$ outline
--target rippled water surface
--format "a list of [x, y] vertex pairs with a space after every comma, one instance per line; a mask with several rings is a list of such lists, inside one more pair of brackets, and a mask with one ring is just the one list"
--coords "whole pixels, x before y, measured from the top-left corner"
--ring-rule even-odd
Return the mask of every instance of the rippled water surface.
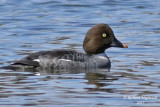
[[48, 71], [30, 72], [15, 71], [0, 69], [0, 107], [15, 106], [62, 106], [90, 107], [127, 106], [146, 106], [150, 107], [156, 106], [160, 106], [160, 25], [160, 1], [156, 0], [105, 0], [91, 1], [93, 0], [85, 1], [79, 0], [75, 1], [63, 0], [0, 0], [0, 66], [9, 65], [9, 61], [17, 60], [31, 53], [39, 51], [62, 48], [69, 49], [74, 49], [79, 51], [83, 51], [82, 47], [83, 39], [87, 30], [93, 25], [99, 23], [106, 23], [110, 25], [118, 39], [129, 46], [127, 49], [111, 48], [107, 51], [112, 63], [112, 67], [110, 72], [105, 72], [101, 70], [81, 71], [74, 70], [72, 72], [68, 70], [47, 72]]

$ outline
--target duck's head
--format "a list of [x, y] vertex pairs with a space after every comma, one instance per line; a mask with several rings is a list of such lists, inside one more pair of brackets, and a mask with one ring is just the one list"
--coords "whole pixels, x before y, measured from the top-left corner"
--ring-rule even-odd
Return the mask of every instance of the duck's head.
[[116, 39], [112, 30], [107, 24], [97, 24], [95, 25], [91, 28], [90, 28], [86, 34], [83, 44], [83, 47], [84, 49], [87, 54], [96, 54], [103, 53], [105, 50], [106, 49], [110, 47], [114, 47], [127, 48], [127, 45], [126, 45], [122, 43]]

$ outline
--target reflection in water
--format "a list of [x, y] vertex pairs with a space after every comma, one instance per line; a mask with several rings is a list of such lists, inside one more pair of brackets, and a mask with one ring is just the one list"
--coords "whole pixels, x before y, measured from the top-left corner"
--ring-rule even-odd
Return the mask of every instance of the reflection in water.
[[88, 80], [87, 84], [92, 84], [96, 86], [95, 88], [85, 88], [89, 91], [102, 91], [110, 93], [113, 93], [115, 89], [114, 88], [112, 89], [102, 88], [111, 84], [108, 82], [114, 82], [112, 81], [117, 80], [119, 79], [115, 77], [110, 75], [106, 75], [106, 73], [95, 73], [89, 72], [91, 73], [86, 73], [85, 78], [86, 79]]
[[[143, 75], [138, 75], [131, 72], [125, 73], [127, 72], [108, 72], [104, 70], [90, 70], [86, 71], [82, 70], [74, 70], [72, 71], [62, 70], [46, 71], [42, 70], [44, 71], [35, 72], [17, 71], [4, 71], [6, 72], [1, 71], [0, 76], [0, 98], [9, 98], [20, 97], [27, 101], [31, 101], [30, 105], [47, 105], [58, 104], [56, 105], [63, 104], [70, 104], [69, 101], [74, 99], [72, 98], [79, 98], [82, 102], [85, 100], [81, 100], [90, 98], [89, 102], [94, 100], [94, 98], [97, 98], [97, 100], [101, 98], [106, 98], [112, 100], [114, 100], [118, 98], [122, 100], [124, 94], [125, 95], [130, 95], [130, 93], [133, 93], [133, 95], [141, 96], [153, 94], [157, 94], [158, 92], [150, 90], [152, 86], [155, 86], [156, 82], [157, 81], [153, 82], [149, 81], [149, 78]], [[63, 103], [56, 100], [57, 101], [52, 101], [51, 99], [55, 99], [56, 98], [60, 99], [67, 98], [69, 99], [64, 101]], [[27, 104], [29, 103], [25, 103], [21, 102], [23, 103], [18, 103], [19, 105], [29, 105]], [[34, 97], [38, 97], [39, 95], [39, 99], [34, 102], [35, 101]], [[144, 78], [148, 78], [148, 81], [144, 81]], [[10, 102], [12, 104], [18, 104], [15, 102]], [[47, 99], [48, 95], [50, 96], [50, 99]], [[1, 100], [5, 102], [6, 99]], [[147, 101], [151, 103], [153, 101]], [[120, 104], [123, 102], [119, 103]]]

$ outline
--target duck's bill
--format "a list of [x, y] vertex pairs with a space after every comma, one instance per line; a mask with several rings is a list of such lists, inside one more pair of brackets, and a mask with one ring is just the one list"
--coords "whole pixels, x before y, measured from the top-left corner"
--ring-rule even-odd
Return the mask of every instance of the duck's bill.
[[111, 43], [111, 45], [109, 46], [114, 47], [127, 48], [128, 48], [128, 46], [122, 43], [116, 39], [115, 40], [115, 41]]

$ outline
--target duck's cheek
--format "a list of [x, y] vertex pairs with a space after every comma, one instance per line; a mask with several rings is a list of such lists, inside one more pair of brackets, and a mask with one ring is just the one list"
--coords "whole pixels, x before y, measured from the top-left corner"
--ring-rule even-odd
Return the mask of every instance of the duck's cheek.
[[103, 40], [103, 42], [106, 46], [107, 45], [111, 44], [111, 39], [109, 38], [107, 38]]

